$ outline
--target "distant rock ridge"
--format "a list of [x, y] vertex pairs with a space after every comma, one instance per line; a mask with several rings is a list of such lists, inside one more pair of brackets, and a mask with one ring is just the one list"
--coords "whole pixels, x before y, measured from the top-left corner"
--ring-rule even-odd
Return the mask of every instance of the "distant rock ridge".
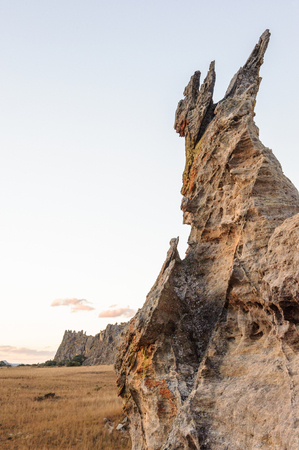
[[256, 97], [261, 81], [259, 73], [271, 33], [266, 29], [243, 67], [234, 76], [223, 99], [215, 105], [212, 98], [215, 79], [214, 62], [210, 67], [207, 77], [200, 87], [200, 71], [195, 72], [184, 92], [184, 99], [179, 102], [175, 118], [175, 129], [185, 140], [186, 164], [183, 176], [182, 207], [184, 222], [191, 226], [186, 257], [182, 261], [177, 250], [178, 239], [172, 239], [165, 263], [143, 306], [131, 320], [124, 332], [116, 362], [119, 392], [123, 399], [125, 412], [129, 418], [133, 450], [299, 450], [299, 193], [282, 171], [281, 166], [271, 151], [259, 141], [259, 131], [253, 120]]
[[82, 354], [86, 357], [83, 365], [112, 364], [114, 363], [115, 359], [116, 350], [120, 340], [120, 335], [127, 323], [113, 324], [108, 324], [105, 330], [102, 331], [94, 336], [86, 335], [86, 332], [80, 331], [79, 332], [68, 330], [65, 331], [63, 338], [54, 358], [55, 361], [71, 360], [74, 356]]
[[5, 360], [1, 360], [0, 363], [0, 367], [9, 367], [12, 365], [9, 363]]

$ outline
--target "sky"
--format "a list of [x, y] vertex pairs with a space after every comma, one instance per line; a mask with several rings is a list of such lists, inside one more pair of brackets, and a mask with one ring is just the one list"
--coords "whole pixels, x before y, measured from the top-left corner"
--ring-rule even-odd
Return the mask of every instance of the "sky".
[[13, 363], [34, 363], [53, 358], [66, 329], [86, 332], [94, 336], [109, 323], [126, 322], [143, 303], [162, 266], [171, 238], [180, 236], [180, 255], [184, 257], [190, 227], [182, 224], [180, 191], [184, 166], [184, 140], [173, 131], [174, 114], [185, 87], [195, 70], [202, 71], [202, 82], [212, 60], [216, 61], [216, 82], [214, 102], [222, 98], [233, 75], [244, 63], [264, 30], [270, 28], [271, 38], [261, 71], [262, 81], [256, 107], [256, 121], [263, 144], [271, 148], [281, 163], [285, 174], [299, 187], [299, 157], [297, 138], [297, 107], [299, 100], [297, 77], [299, 69], [299, 0], [226, 0], [203, 1], [155, 0], [0, 0], [0, 153], [0, 209], [0, 299], [1, 303], [0, 358]]

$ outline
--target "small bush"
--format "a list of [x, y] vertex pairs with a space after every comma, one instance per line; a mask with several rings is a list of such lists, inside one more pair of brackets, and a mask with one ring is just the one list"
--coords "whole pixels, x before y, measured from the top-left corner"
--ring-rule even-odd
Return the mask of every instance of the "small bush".
[[70, 360], [62, 360], [57, 363], [57, 364], [59, 367], [64, 366], [66, 366], [69, 361]]
[[48, 393], [43, 396], [38, 396], [34, 398], [34, 401], [42, 401], [48, 399], [53, 399], [55, 397], [55, 393], [50, 392]]
[[72, 358], [72, 361], [79, 362], [81, 366], [86, 358], [83, 354], [79, 354], [81, 355], [77, 355]]
[[79, 362], [71, 360], [72, 361], [68, 361], [66, 365], [68, 367], [75, 366], [79, 366], [83, 365], [79, 363]]
[[73, 366], [81, 366], [85, 359], [86, 359], [84, 355], [80, 354], [75, 356], [69, 361], [67, 361], [65, 365], [68, 367]]
[[55, 397], [55, 393], [50, 392], [44, 395], [45, 400], [46, 399], [53, 398]]
[[51, 366], [55, 366], [57, 365], [57, 361], [53, 360], [48, 360], [43, 364], [48, 367]]

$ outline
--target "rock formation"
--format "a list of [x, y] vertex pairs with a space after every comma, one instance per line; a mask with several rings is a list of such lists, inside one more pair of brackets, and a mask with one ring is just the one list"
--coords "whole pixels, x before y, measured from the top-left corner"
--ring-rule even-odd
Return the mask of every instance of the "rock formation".
[[77, 332], [69, 330], [66, 330], [64, 334], [63, 339], [58, 349], [54, 358], [57, 362], [65, 360], [71, 360], [74, 356], [83, 354], [86, 358], [83, 365], [112, 364], [114, 363], [115, 359], [116, 350], [120, 340], [120, 335], [122, 331], [127, 324], [122, 322], [121, 324], [107, 325], [106, 329], [94, 336], [88, 336], [83, 331]]
[[175, 130], [186, 139], [186, 165], [183, 176], [182, 209], [185, 223], [191, 226], [186, 257], [181, 261], [177, 249], [177, 239], [172, 239], [165, 263], [143, 307], [130, 322], [125, 331], [116, 362], [119, 391], [124, 400], [124, 409], [131, 422], [132, 449], [137, 450], [200, 450], [242, 450], [255, 449], [298, 450], [299, 444], [299, 193], [286, 177], [273, 153], [259, 141], [259, 132], [253, 120], [256, 97], [261, 80], [259, 72], [271, 33], [266, 29], [246, 62], [233, 78], [223, 99], [215, 105], [212, 98], [215, 79], [214, 62], [210, 67], [207, 77], [199, 88], [200, 72], [195, 72], [184, 92], [184, 99], [179, 102], [175, 119]]
[[7, 361], [3, 360], [1, 361], [0, 362], [0, 367], [11, 367], [11, 366]]

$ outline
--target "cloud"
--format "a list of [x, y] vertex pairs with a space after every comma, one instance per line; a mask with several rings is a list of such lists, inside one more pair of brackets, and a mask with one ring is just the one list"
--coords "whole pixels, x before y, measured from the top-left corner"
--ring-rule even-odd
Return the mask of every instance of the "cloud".
[[18, 348], [13, 346], [0, 346], [0, 361], [2, 357], [1, 355], [7, 356], [8, 354], [29, 356], [46, 357], [52, 357], [55, 352], [51, 351], [43, 350], [39, 350], [31, 349], [23, 347]]
[[71, 311], [72, 313], [80, 311], [91, 311], [95, 309], [96, 308], [86, 305], [86, 303], [92, 304], [91, 303], [85, 299], [79, 299], [73, 298], [71, 299], [57, 299], [52, 302], [51, 306], [71, 306]]
[[109, 310], [102, 311], [99, 315], [100, 318], [113, 318], [117, 317], [122, 316], [129, 318], [133, 316], [136, 312], [136, 310], [128, 307], [126, 308], [108, 309]]
[[96, 309], [93, 307], [91, 307], [87, 305], [80, 304], [72, 308], [72, 312], [83, 311], [90, 311]]

